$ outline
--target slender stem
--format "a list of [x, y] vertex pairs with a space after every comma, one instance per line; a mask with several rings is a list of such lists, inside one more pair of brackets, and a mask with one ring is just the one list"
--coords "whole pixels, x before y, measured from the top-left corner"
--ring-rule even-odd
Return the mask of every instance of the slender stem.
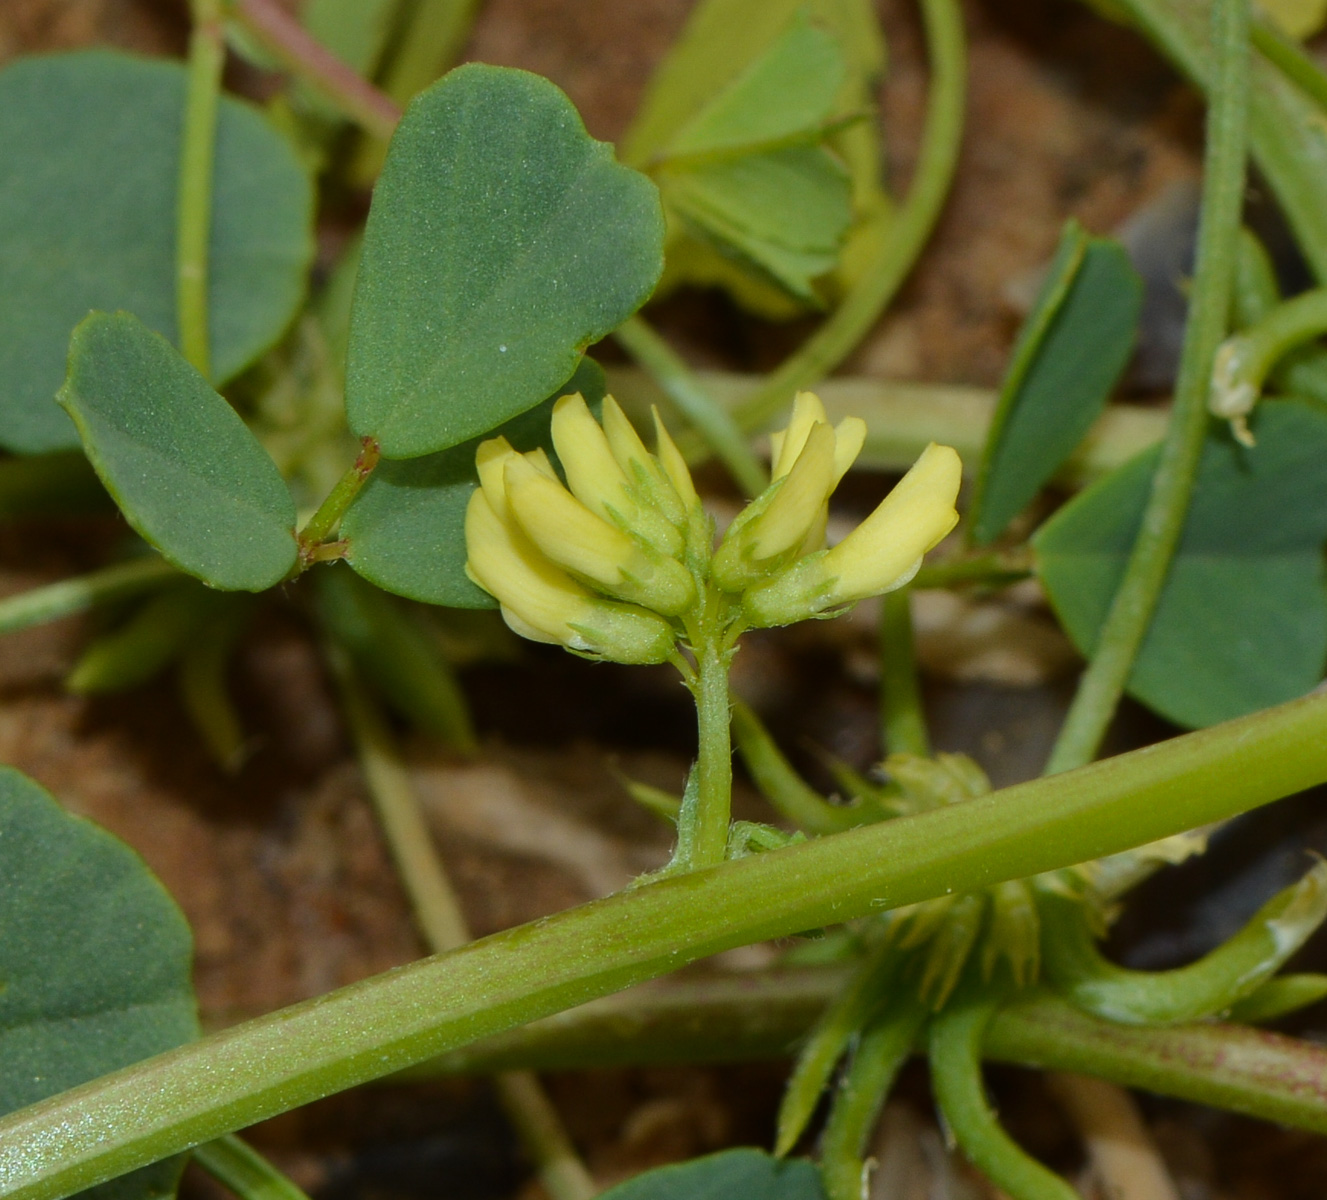
[[211, 376], [210, 334], [208, 316], [208, 258], [212, 221], [212, 201], [217, 119], [225, 51], [221, 0], [191, 0], [193, 26], [189, 46], [188, 83], [177, 201], [176, 278], [177, 315], [180, 346], [185, 358], [205, 377]]
[[694, 688], [698, 718], [697, 794], [695, 823], [689, 865], [693, 869], [722, 863], [725, 857], [730, 822], [732, 781], [731, 710], [728, 688], [728, 655], [709, 644], [698, 653], [696, 682]]
[[[981, 388], [871, 379], [857, 376], [833, 376], [816, 385], [831, 424], [850, 414], [866, 421], [867, 439], [855, 466], [866, 469], [896, 472], [907, 470], [931, 441], [953, 446], [966, 463], [979, 461], [995, 407], [995, 392]], [[1164, 408], [1112, 403], [1054, 478], [1059, 485], [1078, 488], [1109, 472], [1163, 438], [1168, 414]], [[667, 398], [644, 372], [630, 367], [608, 367], [609, 390], [635, 412], [647, 415], [649, 403], [666, 403]], [[696, 373], [706, 390], [733, 411], [759, 387], [760, 377], [733, 372], [702, 371]], [[679, 444], [694, 462], [700, 444], [689, 450]]]
[[900, 753], [928, 757], [931, 750], [917, 668], [911, 610], [911, 591], [905, 587], [883, 595], [879, 631], [881, 664], [880, 701], [882, 746], [886, 754]]
[[233, 1134], [196, 1146], [192, 1158], [202, 1169], [242, 1200], [308, 1200], [306, 1193], [249, 1145]]
[[1213, 366], [1208, 406], [1214, 416], [1241, 421], [1253, 408], [1268, 376], [1279, 360], [1292, 350], [1327, 333], [1327, 288], [1316, 288], [1274, 307], [1259, 319], [1222, 343], [1217, 352]]
[[0, 1119], [0, 1194], [16, 1200], [54, 1200], [276, 1114], [731, 948], [1105, 856], [1250, 809], [1327, 780], [1327, 695], [1316, 695], [1088, 766], [1064, 776], [1031, 781], [974, 799], [695, 871], [679, 873], [406, 966], [193, 1042]]
[[[347, 657], [334, 647], [327, 651], [339, 684], [342, 703], [380, 821], [421, 931], [434, 954], [453, 950], [468, 943], [471, 938], [458, 899], [445, 872], [393, 736], [382, 715], [369, 700]], [[500, 1073], [494, 1081], [501, 1101], [535, 1163], [539, 1176], [554, 1200], [589, 1200], [598, 1192], [552, 1105], [535, 1076], [526, 1070]]]
[[432, 835], [421, 812], [414, 790], [385, 719], [369, 699], [346, 655], [333, 645], [326, 652], [336, 677], [342, 706], [383, 832], [425, 941], [436, 954], [467, 944], [470, 937], [459, 902], [432, 845]]
[[180, 572], [162, 558], [150, 557], [112, 565], [72, 579], [65, 580], [0, 599], [0, 634], [9, 633], [86, 611], [98, 605], [137, 595], [181, 578]]
[[312, 560], [316, 550], [336, 529], [344, 515], [380, 461], [380, 452], [377, 440], [367, 435], [362, 439], [360, 451], [352, 465], [337, 483], [299, 533], [300, 554], [303, 566]]
[[381, 138], [390, 138], [401, 116], [401, 110], [392, 100], [362, 78], [350, 67], [314, 39], [277, 0], [227, 0], [230, 11], [285, 67], [316, 88], [348, 117], [367, 132]]
[[1024, 553], [995, 553], [959, 558], [946, 562], [924, 563], [909, 585], [910, 590], [948, 588], [969, 584], [990, 587], [1003, 587], [1029, 578], [1033, 572], [1029, 556]]
[[708, 447], [725, 465], [734, 479], [749, 497], [757, 495], [769, 484], [768, 473], [752, 452], [741, 430], [729, 412], [711, 395], [688, 365], [642, 317], [634, 314], [614, 332], [614, 337], [651, 376], [678, 409], [698, 432]]
[[1046, 768], [1050, 774], [1090, 761], [1096, 753], [1126, 685], [1158, 601], [1185, 522], [1208, 423], [1206, 400], [1213, 360], [1228, 320], [1243, 197], [1248, 109], [1248, 0], [1217, 0], [1213, 7], [1216, 53], [1210, 99], [1202, 208], [1192, 298], [1170, 423], [1139, 533], [1101, 633]]
[[818, 329], [736, 412], [741, 428], [752, 429], [786, 405], [796, 391], [813, 385], [837, 366], [868, 332], [909, 274], [938, 218], [954, 176], [962, 134], [966, 81], [966, 54], [961, 12], [956, 0], [921, 0], [931, 63], [928, 108], [921, 150], [914, 179], [883, 245], [856, 285]]
[[1067, 1182], [1030, 1157], [1005, 1133], [985, 1096], [981, 1073], [982, 1038], [998, 1007], [998, 998], [989, 995], [951, 1002], [930, 1024], [928, 1045], [933, 1093], [946, 1123], [967, 1158], [1003, 1190], [1024, 1200], [1078, 1200], [1078, 1194]]
[[1250, 34], [1253, 46], [1287, 78], [1299, 88], [1321, 108], [1327, 111], [1327, 75], [1293, 38], [1283, 32], [1265, 17], [1256, 16], [1251, 23]]

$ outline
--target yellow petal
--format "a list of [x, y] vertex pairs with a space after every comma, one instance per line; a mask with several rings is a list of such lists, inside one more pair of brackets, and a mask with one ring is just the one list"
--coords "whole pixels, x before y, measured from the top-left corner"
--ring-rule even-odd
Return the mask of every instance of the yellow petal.
[[[795, 395], [792, 415], [785, 431], [779, 436], [771, 471], [772, 478], [777, 479], [789, 473], [799, 457], [814, 425], [827, 423], [824, 408], [817, 395], [810, 392], [800, 392]], [[773, 446], [775, 435], [770, 435]]]
[[950, 532], [959, 518], [954, 506], [961, 481], [961, 460], [952, 448], [931, 443], [902, 480], [866, 519], [824, 558], [824, 570], [837, 578], [833, 586], [833, 603], [846, 603], [890, 590], [911, 578], [925, 553]]
[[796, 462], [786, 474], [782, 485], [767, 509], [743, 531], [744, 551], [756, 561], [772, 558], [800, 546], [815, 523], [833, 485], [835, 465], [835, 438], [833, 429], [821, 422], [811, 428]]
[[659, 510], [674, 525], [684, 525], [686, 517], [685, 509], [664, 475], [657, 459], [648, 452], [635, 429], [613, 397], [606, 395], [603, 406], [603, 425], [606, 436], [615, 458], [633, 484], [644, 490], [649, 503]]
[[506, 460], [518, 455], [504, 436], [483, 441], [476, 450], [476, 467], [481, 486], [490, 506], [499, 518], [506, 519], [507, 513], [505, 490], [504, 471]]
[[545, 638], [568, 646], [575, 637], [571, 624], [591, 616], [592, 595], [540, 553], [513, 524], [500, 518], [493, 510], [483, 489], [474, 491], [466, 511], [467, 574], [530, 629], [537, 631]]
[[834, 487], [838, 484], [859, 455], [864, 444], [867, 431], [866, 423], [862, 419], [855, 417], [845, 417], [835, 429], [834, 472]]
[[547, 477], [525, 458], [514, 454], [505, 461], [506, 496], [512, 515], [533, 543], [557, 565], [609, 587], [623, 580], [623, 568], [638, 552], [629, 538], [614, 526], [593, 513], [575, 498], [555, 479]]
[[596, 515], [610, 520], [609, 510], [614, 509], [628, 519], [635, 507], [627, 494], [627, 477], [613, 454], [604, 431], [590, 412], [582, 396], [577, 393], [562, 397], [555, 403], [552, 418], [552, 435], [555, 448], [562, 463], [571, 493]]
[[663, 471], [685, 508], [689, 510], [700, 502], [693, 481], [684, 458], [662, 422], [656, 407], [651, 407], [656, 435], [656, 452]]

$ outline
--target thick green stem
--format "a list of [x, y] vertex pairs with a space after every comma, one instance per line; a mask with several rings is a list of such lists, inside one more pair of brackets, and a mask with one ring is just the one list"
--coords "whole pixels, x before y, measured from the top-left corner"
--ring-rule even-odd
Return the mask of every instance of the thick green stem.
[[249, 1145], [232, 1134], [198, 1146], [194, 1151], [193, 1160], [206, 1172], [242, 1200], [309, 1200], [304, 1192]]
[[1161, 593], [1184, 525], [1208, 423], [1206, 400], [1213, 360], [1229, 316], [1244, 187], [1248, 102], [1248, 0], [1217, 0], [1213, 12], [1216, 57], [1208, 120], [1203, 195], [1192, 297], [1170, 423], [1139, 533], [1097, 643], [1046, 768], [1050, 774], [1083, 764], [1096, 754], [1124, 690]]
[[[328, 654], [340, 686], [342, 703], [380, 822], [421, 931], [433, 953], [443, 953], [468, 944], [470, 936], [461, 907], [443, 866], [393, 736], [382, 715], [370, 701], [347, 658], [333, 647]], [[552, 1105], [535, 1076], [527, 1071], [508, 1071], [495, 1077], [495, 1085], [504, 1110], [518, 1131], [552, 1200], [589, 1200], [598, 1192]]]
[[788, 404], [795, 392], [815, 384], [838, 365], [865, 336], [906, 279], [939, 217], [954, 175], [962, 135], [966, 80], [966, 54], [961, 12], [955, 0], [921, 0], [931, 66], [927, 114], [919, 159], [911, 187], [874, 261], [865, 268], [859, 281], [819, 328], [736, 412], [741, 428], [752, 430]]
[[712, 452], [722, 461], [740, 487], [751, 497], [758, 495], [769, 483], [768, 473], [751, 450], [741, 430], [727, 409], [713, 397], [686, 363], [642, 317], [634, 315], [615, 331], [614, 337], [653, 379], [698, 433]]
[[76, 578], [65, 580], [0, 599], [0, 635], [56, 620], [86, 611], [98, 605], [134, 596], [182, 578], [179, 571], [163, 559], [148, 557], [106, 567]]
[[312, 37], [277, 0], [229, 0], [229, 7], [235, 17], [288, 69], [315, 88], [361, 128], [379, 138], [389, 139], [401, 117], [401, 109], [388, 97], [374, 87]]
[[208, 256], [212, 222], [212, 200], [217, 118], [225, 53], [221, 0], [192, 0], [193, 27], [189, 47], [188, 83], [177, 201], [176, 289], [178, 329], [181, 353], [205, 377], [211, 377], [211, 360], [208, 309]]
[[694, 690], [698, 720], [698, 757], [696, 765], [697, 787], [696, 806], [688, 866], [694, 869], [722, 863], [726, 854], [731, 811], [732, 772], [731, 711], [728, 688], [728, 655], [712, 645], [699, 650]]
[[1327, 780], [1327, 696], [1318, 694], [1062, 775], [1031, 781], [983, 797], [695, 871], [683, 872], [392, 971], [202, 1039], [19, 1111], [0, 1122], [0, 1195], [30, 1200], [54, 1200], [291, 1108], [659, 975], [723, 950], [1097, 858], [1224, 818]]
[[881, 741], [885, 754], [901, 753], [929, 757], [931, 749], [917, 669], [911, 610], [910, 589], [905, 587], [885, 595], [882, 599], [879, 636], [881, 664]]

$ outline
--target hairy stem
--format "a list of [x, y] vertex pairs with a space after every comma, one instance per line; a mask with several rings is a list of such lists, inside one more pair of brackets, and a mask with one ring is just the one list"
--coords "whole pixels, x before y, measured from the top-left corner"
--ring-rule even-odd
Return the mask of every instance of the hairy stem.
[[968, 801], [664, 878], [380, 975], [167, 1052], [21, 1110], [0, 1121], [0, 1194], [22, 1200], [53, 1200], [310, 1101], [735, 947], [1097, 858], [1243, 812], [1281, 796], [1327, 781], [1327, 695], [1316, 695], [1082, 768], [1065, 776], [1035, 780]]
[[315, 88], [365, 131], [383, 139], [389, 139], [401, 117], [401, 108], [313, 38], [277, 0], [229, 0], [230, 11], [285, 67]]
[[1096, 753], [1126, 685], [1158, 601], [1185, 523], [1208, 422], [1206, 401], [1213, 360], [1228, 320], [1243, 197], [1248, 109], [1248, 0], [1216, 0], [1213, 11], [1216, 58], [1210, 96], [1202, 205], [1192, 297], [1170, 423], [1140, 530], [1101, 633], [1046, 768], [1050, 774], [1090, 762]]
[[[418, 925], [433, 953], [444, 953], [469, 943], [470, 935], [457, 897], [440, 858], [392, 734], [383, 717], [367, 697], [347, 658], [333, 647], [328, 653], [340, 686], [342, 702], [371, 795], [400, 876], [409, 897]], [[517, 1130], [553, 1200], [589, 1200], [598, 1192], [543, 1088], [531, 1071], [500, 1072], [493, 1081], [504, 1109]]]
[[931, 749], [917, 669], [911, 609], [911, 591], [905, 587], [883, 595], [879, 630], [881, 669], [881, 743], [885, 754], [901, 753], [925, 757], [930, 755]]

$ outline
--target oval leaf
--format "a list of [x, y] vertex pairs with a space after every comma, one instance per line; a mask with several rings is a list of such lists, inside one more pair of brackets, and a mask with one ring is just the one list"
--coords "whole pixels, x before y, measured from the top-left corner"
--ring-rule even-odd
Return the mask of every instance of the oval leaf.
[[[175, 224], [186, 73], [182, 65], [101, 50], [21, 60], [0, 72], [0, 444], [25, 454], [78, 446], [77, 432], [51, 400], [61, 383], [70, 331], [91, 309], [132, 311], [152, 329], [176, 337]], [[223, 97], [218, 114], [212, 232], [209, 251], [209, 308], [213, 369], [219, 383], [233, 377], [278, 339], [301, 301], [312, 250], [312, 187], [288, 143], [249, 105]]]
[[[341, 522], [340, 532], [348, 544], [346, 559], [357, 573], [387, 591], [427, 603], [462, 608], [495, 608], [495, 601], [465, 575], [464, 516], [471, 493], [478, 483], [474, 460], [478, 438], [451, 449], [405, 462], [382, 461]], [[540, 446], [551, 449], [549, 431], [553, 399], [571, 392], [580, 392], [593, 407], [605, 394], [604, 374], [595, 361], [585, 358], [573, 376], [544, 403], [485, 436], [503, 435], [522, 452]]]
[[1074, 221], [1067, 226], [1035, 306], [1022, 327], [1001, 392], [986, 447], [971, 510], [972, 534], [977, 545], [992, 541], [1051, 478], [1080, 443], [1102, 411], [1132, 353], [1142, 301], [1142, 283], [1121, 245], [1104, 238], [1089, 238]]
[[71, 340], [68, 378], [57, 399], [74, 420], [91, 463], [132, 526], [172, 564], [218, 589], [259, 591], [277, 584], [296, 563], [295, 506], [276, 466], [228, 403], [162, 338], [129, 314], [93, 313], [77, 327]]
[[[0, 768], [0, 925], [5, 937], [0, 967], [0, 1116], [197, 1037], [199, 1033], [191, 981], [192, 939], [183, 916], [159, 882], [131, 849], [94, 824], [66, 813], [44, 790], [12, 768]], [[172, 1195], [184, 1159], [178, 1158], [137, 1171], [86, 1194], [105, 1200], [146, 1200]]]
[[[1131, 676], [1129, 692], [1170, 720], [1192, 727], [1209, 725], [1302, 695], [1320, 680], [1327, 651], [1327, 610], [1322, 552], [1327, 535], [1327, 491], [1322, 488], [1321, 464], [1327, 459], [1327, 413], [1299, 402], [1266, 402], [1257, 410], [1254, 449], [1241, 448], [1224, 429], [1212, 431], [1205, 447], [1189, 517], [1156, 612]], [[1139, 528], [1160, 449], [1155, 448], [1141, 454], [1068, 503], [1034, 537], [1039, 572], [1064, 627], [1084, 655], [1092, 652]]]
[[603, 1193], [601, 1200], [771, 1200], [824, 1200], [819, 1173], [813, 1165], [803, 1160], [781, 1160], [753, 1148], [739, 1148], [645, 1172]]
[[586, 346], [610, 332], [647, 299], [662, 269], [663, 222], [657, 192], [649, 179], [613, 161], [611, 147], [589, 137], [569, 100], [550, 82], [525, 72], [476, 64], [460, 67], [414, 100], [398, 128], [369, 215], [352, 316], [347, 374], [347, 412], [355, 434], [376, 437], [388, 458], [413, 458], [455, 446], [534, 406], [571, 374]]

